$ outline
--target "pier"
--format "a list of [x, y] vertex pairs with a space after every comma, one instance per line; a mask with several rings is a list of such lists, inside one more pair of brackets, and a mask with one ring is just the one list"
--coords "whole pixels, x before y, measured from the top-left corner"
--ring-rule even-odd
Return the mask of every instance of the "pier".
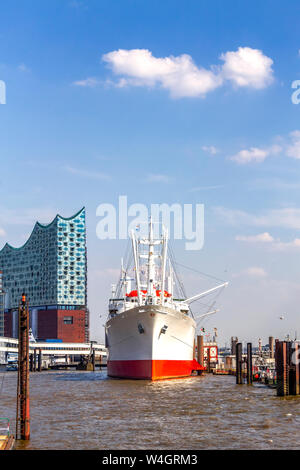
[[[82, 362], [82, 358], [89, 357], [91, 350], [91, 343], [66, 343], [54, 341], [38, 341], [29, 343], [29, 364], [30, 372], [36, 372], [47, 369], [74, 368]], [[0, 364], [3, 367], [16, 364], [18, 353], [18, 339], [12, 338], [0, 337]], [[107, 352], [104, 345], [93, 342], [92, 347], [92, 352], [95, 356], [95, 366], [106, 367], [107, 361]]]

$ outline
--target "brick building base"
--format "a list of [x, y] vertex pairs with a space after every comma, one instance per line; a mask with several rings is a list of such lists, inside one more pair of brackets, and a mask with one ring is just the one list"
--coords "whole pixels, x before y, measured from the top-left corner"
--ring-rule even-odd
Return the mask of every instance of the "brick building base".
[[[42, 310], [38, 310], [37, 315], [37, 340], [56, 339], [62, 340], [64, 342], [84, 343], [86, 338], [86, 313], [85, 309], [79, 310], [44, 309]], [[5, 315], [5, 330], [4, 335], [7, 337], [14, 337], [13, 331], [17, 331], [17, 322], [16, 313], [8, 312]]]

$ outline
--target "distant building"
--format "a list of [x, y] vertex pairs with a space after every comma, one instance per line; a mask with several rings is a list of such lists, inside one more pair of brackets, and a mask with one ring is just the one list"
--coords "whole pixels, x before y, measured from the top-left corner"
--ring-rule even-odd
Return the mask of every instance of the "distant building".
[[21, 248], [15, 248], [7, 243], [0, 252], [0, 268], [3, 273], [3, 288], [6, 294], [5, 309], [5, 336], [18, 337], [18, 306], [22, 292], [26, 293], [30, 309], [30, 326], [35, 337], [39, 339], [60, 339], [66, 342], [84, 342], [88, 339], [87, 280], [86, 233], [85, 218], [85, 210], [84, 208], [72, 217], [66, 218], [59, 215], [48, 225], [43, 225], [37, 222], [27, 242]]
[[2, 277], [2, 271], [0, 271], [0, 336], [4, 336], [4, 309], [5, 295], [3, 290]]

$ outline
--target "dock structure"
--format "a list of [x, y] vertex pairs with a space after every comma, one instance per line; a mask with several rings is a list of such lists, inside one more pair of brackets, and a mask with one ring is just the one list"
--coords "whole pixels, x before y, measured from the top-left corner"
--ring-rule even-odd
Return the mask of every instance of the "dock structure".
[[15, 442], [15, 438], [14, 437], [10, 432], [10, 426], [9, 419], [7, 418], [0, 418], [0, 451], [8, 450], [12, 450], [14, 446]]
[[275, 356], [277, 379], [277, 396], [300, 395], [300, 343], [296, 341], [276, 341], [275, 348]]
[[[33, 342], [29, 341], [29, 356], [30, 372], [38, 372], [39, 370], [72, 367], [76, 367], [81, 361], [82, 356], [89, 356], [91, 349], [91, 343], [68, 343], [49, 341], [37, 341]], [[7, 364], [12, 361], [12, 355], [17, 361], [19, 340], [15, 338], [0, 337], [0, 353], [4, 360], [4, 364]], [[106, 367], [107, 359], [107, 351], [104, 344], [92, 343], [92, 349], [95, 355], [95, 366], [99, 366]]]

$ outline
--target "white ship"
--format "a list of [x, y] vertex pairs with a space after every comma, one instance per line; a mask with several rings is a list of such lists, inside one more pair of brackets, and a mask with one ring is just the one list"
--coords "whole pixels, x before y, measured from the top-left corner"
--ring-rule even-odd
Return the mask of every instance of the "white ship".
[[192, 371], [203, 369], [194, 358], [194, 344], [196, 328], [196, 322], [189, 308], [191, 302], [227, 284], [223, 284], [190, 298], [174, 298], [174, 287], [176, 283], [173, 266], [168, 253], [168, 237], [167, 232], [163, 227], [163, 235], [158, 239], [154, 239], [153, 232], [153, 225], [150, 218], [148, 238], [137, 237], [133, 230], [131, 236], [134, 265], [133, 269], [134, 278], [130, 277], [128, 267], [124, 268], [122, 260], [121, 274], [118, 286], [114, 286], [112, 290], [112, 297], [109, 301], [109, 315], [105, 326], [106, 336], [106, 346], [108, 350], [108, 361], [107, 365], [108, 375], [112, 377], [138, 379], [147, 379], [152, 380], [190, 376]]

